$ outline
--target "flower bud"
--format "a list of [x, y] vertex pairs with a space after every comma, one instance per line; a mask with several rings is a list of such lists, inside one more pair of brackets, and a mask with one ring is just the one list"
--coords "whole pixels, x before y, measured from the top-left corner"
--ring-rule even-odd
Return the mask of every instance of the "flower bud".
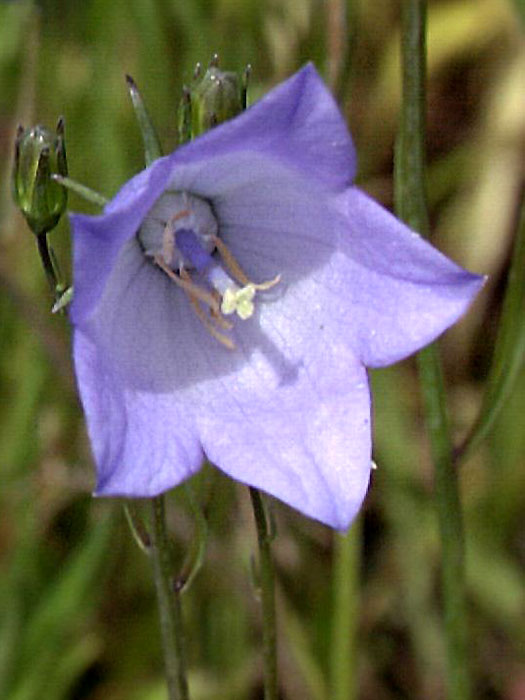
[[200, 81], [191, 91], [191, 113], [192, 135], [196, 137], [211, 128], [239, 114], [243, 109], [241, 88], [237, 74], [233, 72], [221, 71], [214, 60]]
[[67, 201], [67, 190], [50, 177], [56, 173], [67, 177], [67, 165], [64, 138], [64, 121], [59, 119], [55, 134], [39, 125], [26, 130], [19, 126], [15, 143], [15, 156], [13, 172], [13, 194], [15, 202], [24, 215], [31, 230], [37, 235], [44, 234], [55, 227], [66, 207]]

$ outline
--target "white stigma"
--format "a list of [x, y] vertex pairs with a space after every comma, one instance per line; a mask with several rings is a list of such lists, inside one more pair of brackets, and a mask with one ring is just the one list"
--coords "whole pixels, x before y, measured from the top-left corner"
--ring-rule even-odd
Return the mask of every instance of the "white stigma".
[[224, 315], [229, 315], [235, 312], [243, 321], [249, 318], [253, 315], [254, 309], [254, 305], [253, 300], [255, 296], [255, 289], [254, 285], [250, 284], [240, 289], [234, 282], [231, 287], [226, 290], [222, 298], [221, 311]]
[[210, 204], [199, 197], [183, 192], [167, 191], [156, 202], [144, 220], [138, 234], [138, 239], [146, 255], [185, 293], [196, 315], [212, 336], [230, 350], [236, 348], [228, 333], [234, 326], [224, 317], [235, 314], [243, 321], [252, 317], [255, 309], [254, 300], [257, 291], [266, 291], [280, 282], [280, 275], [269, 281], [258, 284], [251, 281], [244, 272], [227, 245], [219, 236], [219, 227]]

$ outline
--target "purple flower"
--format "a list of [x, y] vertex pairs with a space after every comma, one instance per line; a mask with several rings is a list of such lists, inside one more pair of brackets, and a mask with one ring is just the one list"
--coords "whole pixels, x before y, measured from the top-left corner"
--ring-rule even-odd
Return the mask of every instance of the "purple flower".
[[381, 367], [400, 360], [433, 340], [462, 315], [483, 281], [455, 265], [352, 184], [357, 164], [354, 149], [342, 116], [314, 68], [308, 65], [248, 110], [156, 162], [128, 182], [99, 216], [73, 215], [75, 296], [71, 311], [77, 377], [98, 472], [97, 495], [149, 497], [170, 489], [198, 470], [205, 456], [231, 477], [261, 489], [328, 525], [344, 530], [356, 514], [368, 487], [371, 464], [370, 398], [366, 367]]

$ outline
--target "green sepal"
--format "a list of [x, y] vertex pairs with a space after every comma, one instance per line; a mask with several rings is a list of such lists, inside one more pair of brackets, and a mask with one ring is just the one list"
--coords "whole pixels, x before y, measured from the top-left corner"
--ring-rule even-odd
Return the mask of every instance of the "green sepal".
[[126, 74], [126, 81], [143, 140], [146, 166], [148, 166], [155, 160], [162, 156], [162, 149], [161, 144], [150, 116], [140, 92], [135, 82], [132, 77]]
[[109, 202], [109, 199], [88, 187], [68, 177], [56, 174], [51, 175], [52, 180], [60, 184], [64, 188], [71, 190], [86, 201], [98, 206], [103, 207]]

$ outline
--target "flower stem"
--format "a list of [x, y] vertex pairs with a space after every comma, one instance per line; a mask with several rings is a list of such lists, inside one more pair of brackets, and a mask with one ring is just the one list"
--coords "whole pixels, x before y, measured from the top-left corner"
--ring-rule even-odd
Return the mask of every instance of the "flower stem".
[[[435, 476], [435, 491], [442, 549], [441, 569], [448, 671], [448, 697], [452, 700], [466, 700], [471, 696], [467, 658], [467, 633], [464, 585], [464, 541], [457, 472], [454, 467], [442, 371], [437, 346], [432, 345], [419, 353], [418, 363]], [[396, 148], [396, 203], [398, 214], [413, 228], [428, 236], [429, 228], [426, 204], [424, 147], [425, 137], [425, 62], [426, 0], [404, 0], [402, 16], [402, 54], [403, 98], [399, 139]]]
[[53, 261], [52, 255], [48, 246], [47, 233], [48, 232], [37, 235], [38, 250], [41, 260], [50, 288], [54, 293], [59, 285], [58, 277]]
[[464, 584], [464, 541], [462, 517], [459, 492], [458, 475], [452, 459], [452, 450], [445, 404], [445, 396], [441, 366], [436, 345], [432, 345], [421, 352], [418, 358], [419, 369], [435, 472], [435, 493], [438, 515], [442, 553], [441, 570], [446, 644], [448, 668], [448, 697], [452, 700], [467, 700], [470, 696], [470, 687], [467, 649], [468, 642]]
[[333, 570], [334, 604], [332, 618], [331, 653], [330, 661], [331, 665], [331, 700], [352, 700], [357, 697], [356, 670], [356, 654], [358, 599], [359, 582], [360, 524], [357, 520], [347, 534], [334, 533], [334, 561]]
[[256, 527], [259, 551], [259, 574], [261, 595], [263, 627], [264, 663], [264, 683], [265, 691], [264, 696], [265, 700], [277, 700], [278, 696], [277, 663], [276, 633], [275, 595], [274, 572], [271, 550], [271, 542], [272, 536], [264, 506], [263, 497], [257, 489], [250, 487], [250, 494]]
[[37, 234], [37, 241], [38, 249], [42, 265], [44, 269], [48, 283], [53, 293], [55, 302], [51, 310], [54, 314], [66, 307], [72, 298], [73, 290], [63, 282], [58, 263], [53, 250], [49, 245], [46, 233]]
[[327, 73], [328, 83], [333, 93], [338, 97], [340, 96], [340, 88], [348, 52], [348, 43], [349, 43], [347, 18], [348, 10], [347, 5], [349, 4], [344, 0], [328, 0], [325, 6], [326, 18]]
[[164, 496], [159, 496], [151, 500], [152, 519], [150, 552], [157, 595], [169, 700], [188, 700], [189, 696], [186, 674], [186, 665], [182, 624], [182, 615], [179, 592], [174, 585], [170, 547], [166, 528]]

